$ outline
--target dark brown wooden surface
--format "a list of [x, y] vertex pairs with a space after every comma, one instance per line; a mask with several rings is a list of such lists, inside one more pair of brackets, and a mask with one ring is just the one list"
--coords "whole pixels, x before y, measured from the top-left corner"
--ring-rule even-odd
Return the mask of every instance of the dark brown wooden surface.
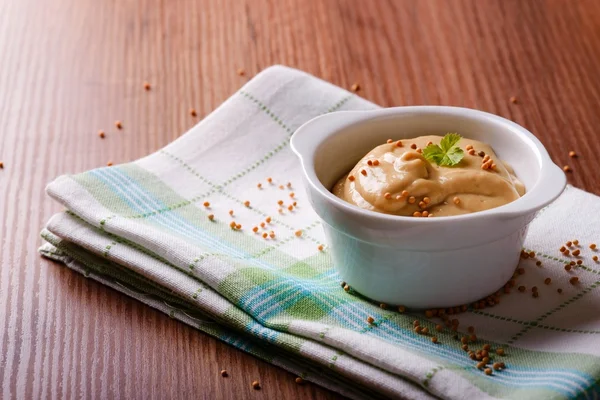
[[[245, 354], [37, 255], [39, 229], [59, 207], [44, 195], [44, 185], [59, 174], [78, 172], [107, 164], [130, 161], [159, 149], [195, 124], [261, 69], [277, 63], [297, 67], [346, 88], [359, 81], [362, 96], [382, 105], [439, 104], [472, 107], [496, 113], [526, 126], [544, 142], [557, 164], [571, 164], [570, 183], [600, 195], [600, 143], [600, 1], [458, 0], [355, 1], [345, 0], [205, 0], [0, 0], [0, 160], [4, 165], [0, 175], [0, 398], [100, 397], [109, 398], [337, 398], [335, 394], [312, 385], [296, 386], [294, 376]], [[258, 393], [249, 387], [253, 379], [261, 380], [264, 389]], [[116, 131], [113, 121], [122, 119], [124, 130]], [[221, 367], [230, 370], [230, 378], [219, 377]], [[196, 119], [188, 114], [190, 106], [199, 111]], [[152, 91], [143, 90], [143, 81], [152, 83]], [[569, 159], [568, 150], [577, 151], [579, 158]], [[103, 141], [96, 134], [100, 128], [107, 132]], [[238, 77], [237, 68], [243, 68], [247, 75]], [[517, 105], [508, 101], [516, 95]]]

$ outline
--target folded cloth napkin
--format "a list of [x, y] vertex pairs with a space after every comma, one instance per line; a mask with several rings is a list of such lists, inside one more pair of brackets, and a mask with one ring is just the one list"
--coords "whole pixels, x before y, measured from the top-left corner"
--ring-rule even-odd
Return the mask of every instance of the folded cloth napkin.
[[[332, 264], [319, 222], [304, 195], [299, 164], [289, 147], [289, 138], [296, 128], [311, 118], [327, 112], [375, 108], [373, 104], [307, 74], [277, 65], [262, 72], [194, 128], [160, 151], [131, 163], [58, 178], [47, 187], [48, 193], [68, 209], [52, 218], [43, 231], [42, 254], [247, 352], [351, 398], [475, 398], [597, 398], [600, 369], [600, 264], [591, 258], [597, 252], [588, 248], [595, 238], [600, 242], [600, 199], [570, 186], [555, 203], [541, 211], [530, 227], [525, 250], [535, 252], [534, 258], [523, 259], [512, 286], [495, 296], [495, 307], [473, 307], [457, 316], [459, 337], [437, 317], [427, 318], [421, 313], [381, 307], [342, 287]], [[474, 352], [490, 344], [489, 365], [504, 362], [506, 368], [484, 372], [462, 347], [459, 336], [469, 335], [468, 326], [474, 326], [476, 337], [468, 345]], [[579, 239], [567, 256], [558, 250], [567, 240]], [[429, 334], [414, 333], [413, 320], [428, 328]], [[583, 262], [565, 270], [572, 260]], [[473, 261], [485, 268], [485, 259]], [[538, 298], [532, 295], [533, 286], [537, 286]], [[576, 275], [579, 282], [568, 281]]]

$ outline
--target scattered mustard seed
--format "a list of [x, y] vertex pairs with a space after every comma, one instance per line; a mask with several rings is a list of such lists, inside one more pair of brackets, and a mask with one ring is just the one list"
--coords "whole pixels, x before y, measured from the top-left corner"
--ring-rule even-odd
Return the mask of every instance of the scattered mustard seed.
[[380, 303], [379, 307], [382, 309], [385, 309], [383, 310], [387, 309], [388, 305], [387, 307], [387, 304], [383, 303]]
[[274, 231], [270, 231], [269, 236], [269, 237], [273, 239], [274, 237], [275, 239], [275, 235]]
[[454, 197], [453, 200], [454, 204], [459, 205], [460, 203], [460, 199], [458, 197]]
[[563, 246], [558, 250], [562, 253], [566, 251], [566, 247], [564, 246]]
[[599, 258], [597, 255], [594, 255], [592, 258], [593, 261], [598, 262]]
[[492, 367], [493, 367], [494, 370], [500, 370], [501, 368], [500, 364], [501, 363], [497, 362], [495, 363], [494, 363]]
[[121, 129], [123, 128], [122, 123], [121, 121], [117, 120], [116, 122], [115, 120], [115, 125], [117, 129]]
[[489, 351], [491, 349], [491, 345], [489, 344], [484, 344], [482, 348], [484, 349], [482, 350]]
[[425, 316], [428, 318], [432, 318], [433, 316], [433, 311], [431, 310], [426, 310], [425, 312]]
[[261, 189], [262, 188], [262, 184], [260, 183], [258, 183], [257, 186], [258, 189]]
[[412, 143], [410, 147], [412, 147], [410, 148], [414, 150], [417, 149], [417, 145], [413, 143], [413, 145]]
[[552, 280], [551, 281], [551, 277], [550, 279], [549, 277], [545, 279], [544, 282], [546, 285], [550, 285]]
[[574, 276], [570, 278], [569, 282], [573, 285], [577, 284], [579, 280], [580, 279], [576, 276]]
[[244, 76], [245, 74], [245, 70], [242, 68], [238, 68], [237, 70], [237, 74], [240, 76]]
[[208, 217], [209, 220], [212, 221], [214, 220], [214, 214], [209, 214]]
[[529, 253], [529, 257], [531, 258], [535, 258], [536, 254], [534, 251], [530, 251]]
[[384, 194], [384, 198], [388, 200], [392, 198], [392, 197], [391, 193], [387, 192]]
[[421, 331], [423, 334], [427, 334], [429, 333], [429, 329], [427, 327], [423, 327]]
[[272, 219], [270, 218], [272, 217], [267, 217], [265, 221], [267, 222], [265, 223], [270, 223]]
[[350, 88], [352, 92], [358, 92], [360, 89], [360, 85], [358, 83], [354, 83], [351, 87], [352, 88]]
[[414, 320], [413, 322], [413, 326], [420, 326], [420, 321], [418, 320]]
[[352, 182], [353, 180], [354, 182], [355, 178], [353, 175], [349, 175], [348, 178], [348, 180]]
[[380, 164], [379, 160], [374, 160], [373, 163], [373, 165], [378, 166]]
[[267, 239], [268, 235], [265, 231], [262, 235], [263, 238], [266, 239]]
[[413, 214], [413, 217], [422, 217], [422, 213], [417, 211], [416, 210]]
[[581, 250], [577, 249], [573, 251], [572, 254], [574, 256], [578, 256], [580, 255], [580, 251]]
[[408, 199], [408, 203], [413, 204], [416, 202], [416, 198], [414, 196], [410, 196]]
[[145, 81], [143, 84], [144, 89], [147, 91], [149, 91], [151, 88], [151, 86], [149, 82]]
[[576, 264], [578, 265], [582, 265], [583, 263], [584, 262], [580, 259], [578, 259]]
[[511, 96], [513, 97], [510, 97], [509, 101], [514, 104], [516, 104], [518, 100], [517, 99], [515, 96]]
[[481, 370], [482, 369], [485, 367], [485, 363], [481, 362], [480, 362], [476, 364], [476, 368]]
[[256, 233], [257, 231], [258, 233], [259, 228], [256, 226], [252, 228], [252, 231]]
[[434, 336], [431, 338], [432, 343], [433, 342], [434, 343], [438, 343], [438, 338]]
[[570, 266], [572, 265], [569, 264], [565, 265], [564, 269], [567, 271], [570, 271], [572, 267]]
[[536, 266], [538, 266], [538, 267], [542, 265], [542, 262], [538, 260], [537, 262], [536, 260]]
[[560, 295], [563, 291], [562, 288], [558, 288], [557, 291]]
[[113, 165], [113, 162], [109, 161], [108, 163], [107, 161], [107, 166], [109, 166], [109, 167]]
[[399, 147], [403, 147], [403, 144], [401, 140], [399, 140], [396, 142], [396, 146]]
[[537, 298], [539, 297], [539, 292], [535, 291], [537, 292], [533, 292], [532, 294], [532, 297]]
[[3, 162], [0, 162], [0, 169], [3, 169], [4, 167], [4, 166]]
[[324, 247], [321, 243], [318, 247], [319, 252], [320, 251], [323, 251]]
[[574, 241], [573, 239], [573, 244], [576, 246], [580, 245], [579, 244], [579, 242], [576, 238]]
[[267, 180], [268, 183], [272, 183], [272, 181], [273, 181], [271, 177], [268, 177]]
[[302, 236], [302, 230], [297, 230], [295, 233], [296, 236], [298, 237]]
[[347, 293], [350, 289], [349, 285], [346, 284], [343, 289], [344, 289]]
[[283, 206], [284, 201], [283, 200], [279, 200], [278, 199], [277, 204], [281, 206], [282, 204]]
[[206, 201], [203, 203], [203, 206], [208, 208], [210, 206], [210, 202]]
[[293, 205], [290, 205], [287, 207], [289, 211], [292, 211], [293, 209]]
[[496, 354], [500, 356], [504, 356], [505, 354], [505, 352], [503, 348], [497, 348], [496, 350]]
[[526, 287], [521, 285], [521, 286], [518, 287], [518, 291], [520, 292], [524, 292], [526, 291]]
[[589, 246], [589, 247], [591, 250], [595, 250], [597, 246], [595, 243], [591, 243]]
[[569, 151], [569, 157], [573, 158], [577, 157], [577, 155], [575, 151]]
[[190, 107], [189, 112], [192, 117], [196, 117], [197, 115], [197, 113], [195, 109], [194, 108], [191, 108]]
[[365, 169], [362, 169], [361, 172], [362, 175], [367, 176], [367, 173]]
[[563, 166], [563, 171], [565, 172], [569, 172], [571, 171], [571, 167], [567, 165]]
[[259, 381], [253, 381], [252, 384], [253, 389], [256, 390], [260, 390], [261, 388]]
[[232, 216], [234, 215], [234, 211], [233, 210], [229, 210], [229, 215]]
[[435, 326], [435, 330], [439, 332], [442, 332], [443, 330], [443, 329], [442, 325], [439, 325], [439, 324]]
[[221, 374], [222, 377], [226, 377], [228, 376], [228, 372], [225, 370], [221, 370], [220, 374]]
[[105, 132], [101, 130], [98, 131], [98, 136], [103, 139], [105, 138]]
[[393, 143], [393, 140], [391, 139], [387, 139], [386, 143], [389, 144]]
[[492, 375], [493, 372], [491, 368], [486, 368], [484, 371], [485, 374], [488, 375]]
[[279, 189], [282, 190], [284, 190], [284, 186], [283, 185], [279, 185]]
[[398, 307], [398, 312], [400, 313], [404, 313], [406, 311], [406, 307], [401, 305], [399, 306]]
[[374, 319], [374, 318], [370, 316], [367, 318], [367, 322], [370, 324], [373, 324], [375, 320]]
[[304, 384], [304, 379], [300, 377], [296, 377], [295, 380], [296, 383], [300, 385]]
[[523, 275], [525, 273], [525, 269], [522, 267], [521, 267], [517, 269], [517, 273], [520, 275]]
[[566, 244], [566, 246], [570, 248], [571, 246], [572, 248], [573, 243], [570, 241], [568, 241], [564, 244]]

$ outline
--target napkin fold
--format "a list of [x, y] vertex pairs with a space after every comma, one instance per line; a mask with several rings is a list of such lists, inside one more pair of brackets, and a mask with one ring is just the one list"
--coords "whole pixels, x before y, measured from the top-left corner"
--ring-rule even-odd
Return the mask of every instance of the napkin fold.
[[[486, 375], [461, 347], [455, 333], [433, 317], [430, 321], [421, 313], [399, 313], [393, 308], [383, 309], [353, 292], [345, 292], [331, 263], [321, 226], [303, 192], [300, 165], [288, 146], [291, 134], [303, 123], [320, 114], [342, 110], [372, 109], [376, 106], [348, 92], [302, 72], [277, 65], [262, 72], [190, 131], [154, 154], [131, 163], [58, 178], [47, 187], [48, 194], [68, 209], [52, 217], [42, 232], [42, 254], [223, 341], [350, 398], [453, 398], [597, 398], [600, 373], [600, 277], [600, 264], [591, 258], [596, 254], [588, 245], [600, 240], [600, 200], [595, 196], [571, 187], [532, 222], [526, 242], [527, 251], [535, 251], [535, 258], [520, 261], [525, 274], [517, 274], [515, 287], [500, 296], [498, 306], [472, 309], [455, 317], [459, 320], [458, 335], [468, 335], [467, 326], [475, 326], [477, 339], [468, 346], [475, 351], [489, 343], [491, 363], [504, 361], [506, 368]], [[431, 342], [431, 336], [414, 333], [412, 323], [416, 318], [438, 338], [438, 343]], [[558, 250], [566, 240], [579, 239], [568, 257]], [[582, 263], [566, 271], [565, 266], [579, 259]], [[539, 298], [532, 297], [531, 287], [538, 286]], [[485, 268], [485, 259], [473, 261]], [[578, 276], [578, 283], [570, 283], [571, 276]], [[494, 353], [502, 347], [505, 356]], [[580, 256], [571, 255], [579, 248]]]

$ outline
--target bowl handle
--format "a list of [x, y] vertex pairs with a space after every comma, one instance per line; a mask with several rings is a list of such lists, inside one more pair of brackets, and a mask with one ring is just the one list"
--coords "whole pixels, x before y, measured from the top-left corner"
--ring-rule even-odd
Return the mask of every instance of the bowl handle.
[[519, 202], [515, 201], [504, 206], [495, 216], [504, 219], [510, 219], [536, 212], [551, 203], [561, 195], [566, 186], [566, 177], [562, 169], [553, 163], [548, 159], [548, 164], [542, 167], [542, 175], [530, 192], [525, 194], [522, 199], [527, 201], [524, 205]]

